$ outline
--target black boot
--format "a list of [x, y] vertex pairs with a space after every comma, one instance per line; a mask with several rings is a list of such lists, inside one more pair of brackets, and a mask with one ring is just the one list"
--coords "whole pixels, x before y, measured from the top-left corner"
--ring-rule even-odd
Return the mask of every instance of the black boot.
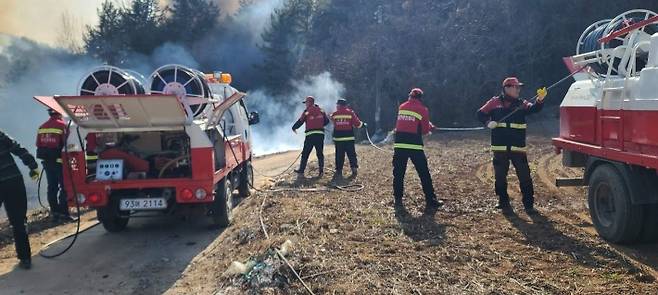
[[530, 203], [531, 204], [524, 204], [524, 209], [526, 213], [526, 214], [530, 215], [534, 215], [538, 214], [538, 213], [534, 207], [534, 205]]
[[426, 200], [426, 206], [428, 207], [435, 208], [439, 208], [443, 206], [444, 204], [444, 202], [435, 198], [431, 198]]
[[21, 268], [26, 270], [31, 269], [31, 259], [29, 258], [25, 259], [21, 259], [18, 265]]

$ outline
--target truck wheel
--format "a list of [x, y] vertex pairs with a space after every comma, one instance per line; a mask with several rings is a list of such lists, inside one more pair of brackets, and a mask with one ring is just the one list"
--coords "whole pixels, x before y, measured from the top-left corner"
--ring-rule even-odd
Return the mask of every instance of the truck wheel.
[[613, 166], [609, 165], [603, 165], [596, 168], [591, 176], [588, 192], [588, 199], [590, 215], [597, 231], [604, 239], [614, 243], [629, 243], [637, 240], [642, 228], [643, 214], [643, 208], [637, 205], [633, 205], [630, 198], [626, 184], [621, 176]]
[[640, 236], [640, 240], [646, 243], [650, 243], [658, 241], [658, 204], [650, 204], [648, 205], [644, 205], [644, 220], [642, 226], [642, 231]]
[[251, 161], [246, 161], [245, 165], [240, 174], [240, 182], [238, 187], [239, 197], [242, 198], [246, 198], [251, 194], [250, 189], [253, 186], [254, 180], [253, 165], [252, 167]]
[[232, 195], [232, 188], [231, 183], [228, 176], [226, 178], [218, 183], [215, 194], [215, 199], [212, 206], [213, 208], [211, 217], [214, 225], [222, 227], [228, 227], [232, 220], [232, 208], [233, 204]]
[[121, 217], [119, 214], [119, 205], [118, 200], [113, 200], [111, 199], [107, 206], [97, 209], [97, 217], [105, 229], [109, 232], [120, 232], [126, 228], [129, 220], [129, 218], [125, 217]]

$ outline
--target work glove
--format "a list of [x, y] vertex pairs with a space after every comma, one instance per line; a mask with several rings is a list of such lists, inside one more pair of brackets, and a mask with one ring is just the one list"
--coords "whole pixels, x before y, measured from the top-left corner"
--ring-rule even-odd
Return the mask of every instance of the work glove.
[[543, 102], [544, 98], [547, 96], [548, 92], [547, 88], [545, 87], [537, 89], [537, 102]]
[[498, 125], [499, 124], [495, 121], [489, 121], [487, 124], [487, 128], [491, 129], [495, 129]]
[[38, 170], [34, 169], [29, 172], [29, 176], [30, 176], [32, 180], [37, 181], [39, 178], [40, 174]]

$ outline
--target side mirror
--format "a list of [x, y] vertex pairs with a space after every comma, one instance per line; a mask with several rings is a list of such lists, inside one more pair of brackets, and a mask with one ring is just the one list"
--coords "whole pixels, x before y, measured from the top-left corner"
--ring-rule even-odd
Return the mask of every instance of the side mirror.
[[248, 121], [249, 125], [254, 125], [259, 123], [260, 122], [259, 113], [257, 112], [251, 112], [249, 115]]

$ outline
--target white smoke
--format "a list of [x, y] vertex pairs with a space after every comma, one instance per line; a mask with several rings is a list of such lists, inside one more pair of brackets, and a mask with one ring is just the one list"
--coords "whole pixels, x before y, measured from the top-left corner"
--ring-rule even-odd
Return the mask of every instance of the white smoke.
[[282, 7], [285, 2], [284, 0], [267, 0], [263, 1], [256, 1], [249, 5], [244, 6], [240, 12], [234, 16], [234, 21], [240, 26], [246, 28], [251, 32], [252, 40], [254, 42], [260, 42], [262, 34], [271, 22], [271, 16], [274, 11]]
[[318, 105], [328, 114], [335, 110], [336, 99], [342, 98], [345, 88], [341, 83], [334, 80], [329, 72], [325, 72], [318, 75], [309, 77], [300, 81], [292, 81], [293, 91], [288, 94], [275, 97], [269, 96], [262, 90], [258, 90], [248, 93], [247, 103], [252, 111], [259, 111], [262, 123], [252, 126], [252, 131], [254, 135], [254, 154], [261, 155], [296, 149], [301, 149], [304, 138], [303, 126], [299, 129], [297, 135], [292, 132], [291, 127], [300, 116], [305, 107], [302, 102], [306, 96], [314, 96]]

